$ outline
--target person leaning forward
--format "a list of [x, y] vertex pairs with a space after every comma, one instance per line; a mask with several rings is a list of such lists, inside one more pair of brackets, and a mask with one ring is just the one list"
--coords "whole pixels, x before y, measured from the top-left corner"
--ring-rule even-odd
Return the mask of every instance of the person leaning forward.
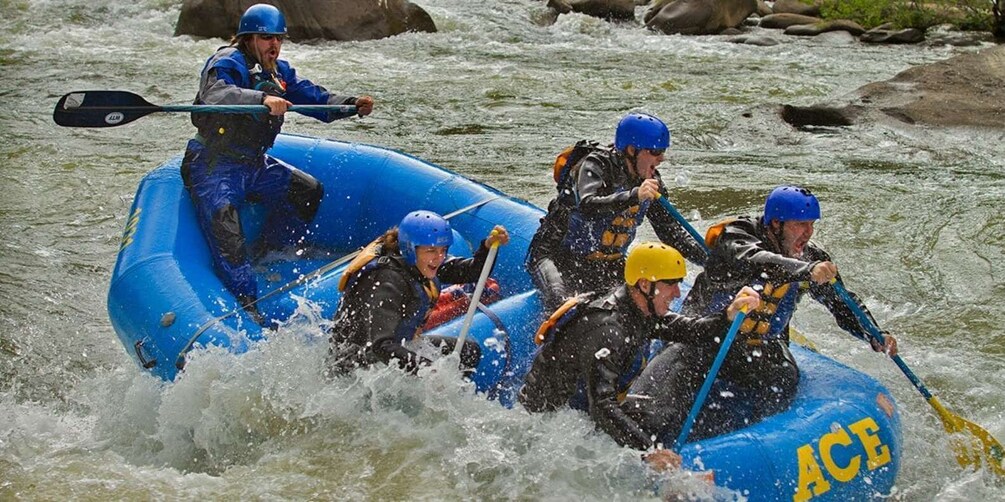
[[[445, 354], [451, 352], [456, 342], [455, 338], [430, 335], [418, 336], [426, 320], [436, 305], [441, 283], [464, 283], [477, 282], [493, 243], [508, 244], [509, 237], [505, 227], [496, 226], [471, 258], [447, 257], [447, 251], [453, 242], [453, 234], [448, 220], [433, 212], [421, 210], [407, 214], [400, 224], [366, 247], [344, 272], [338, 288], [343, 291], [332, 325], [326, 374], [332, 377], [379, 362], [388, 364], [395, 360], [400, 368], [411, 373], [431, 362], [416, 352], [416, 343], [427, 342], [437, 347]], [[461, 363], [467, 370], [476, 367], [480, 359], [480, 349], [477, 342], [467, 339], [461, 350]]]
[[253, 200], [268, 205], [270, 210], [258, 247], [264, 251], [295, 245], [305, 237], [308, 225], [317, 212], [324, 189], [313, 177], [266, 154], [282, 128], [285, 113], [292, 104], [356, 105], [356, 112], [302, 112], [326, 123], [356, 114], [363, 116], [372, 113], [373, 99], [368, 96], [351, 97], [334, 95], [322, 87], [300, 77], [287, 61], [278, 59], [287, 31], [284, 15], [273, 5], [257, 4], [248, 8], [241, 17], [238, 31], [229, 45], [221, 48], [208, 59], [202, 71], [195, 105], [266, 105], [270, 113], [260, 115], [242, 114], [192, 113], [192, 121], [198, 130], [196, 137], [188, 142], [181, 168], [184, 183], [196, 207], [198, 221], [209, 244], [215, 270], [223, 282], [257, 323], [266, 322], [255, 306], [258, 293], [238, 209], [244, 201]]
[[569, 168], [568, 173], [558, 180], [558, 196], [549, 203], [548, 210], [531, 242], [526, 265], [537, 289], [541, 292], [546, 308], [553, 310], [575, 293], [606, 290], [618, 284], [624, 267], [626, 252], [644, 218], [648, 217], [659, 239], [679, 250], [693, 263], [704, 263], [704, 250], [691, 238], [686, 229], [659, 204], [651, 207], [656, 197], [668, 195], [656, 167], [663, 161], [665, 151], [670, 145], [670, 131], [661, 120], [649, 114], [633, 113], [624, 117], [617, 126], [613, 148], [597, 148]]
[[[749, 312], [718, 374], [716, 384], [722, 392], [712, 392], [696, 421], [690, 437], [698, 439], [731, 431], [788, 409], [795, 396], [800, 372], [789, 348], [789, 324], [801, 297], [807, 292], [830, 311], [840, 327], [859, 338], [866, 339], [865, 331], [854, 314], [840, 299], [829, 283], [840, 276], [829, 255], [810, 241], [816, 220], [820, 218], [819, 200], [808, 189], [792, 186], [780, 186], [766, 198], [763, 216], [741, 217], [713, 226], [708, 235], [712, 252], [684, 304], [683, 312], [697, 314], [718, 311], [729, 302], [735, 292], [749, 283], [760, 293], [761, 306]], [[633, 384], [625, 408], [649, 433], [664, 437], [677, 436], [716, 353], [698, 346], [681, 344], [667, 347], [655, 357]], [[886, 346], [872, 341], [874, 350], [896, 354], [896, 338], [886, 334]], [[749, 411], [738, 415], [735, 404], [740, 401], [748, 403]]]
[[[619, 396], [645, 356], [651, 339], [713, 344], [723, 336], [740, 307], [756, 308], [759, 304], [759, 296], [749, 288], [740, 291], [728, 307], [707, 317], [693, 318], [670, 312], [670, 303], [680, 296], [679, 282], [686, 276], [685, 258], [676, 250], [657, 241], [635, 245], [626, 259], [622, 284], [592, 300], [571, 299], [551, 317], [539, 331], [539, 341], [543, 341], [517, 397], [524, 407], [532, 413], [554, 410], [564, 406], [585, 407], [597, 426], [621, 444], [642, 450], [652, 449], [655, 441], [619, 405]], [[667, 450], [658, 450], [659, 455], [646, 457], [651, 463], [672, 454]], [[581, 388], [585, 388], [586, 403], [572, 402]]]

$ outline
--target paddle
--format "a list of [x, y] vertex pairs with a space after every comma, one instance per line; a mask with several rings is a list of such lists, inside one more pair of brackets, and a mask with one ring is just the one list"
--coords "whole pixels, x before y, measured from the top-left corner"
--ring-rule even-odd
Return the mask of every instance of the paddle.
[[743, 306], [734, 318], [730, 327], [698, 393], [679, 434], [671, 448], [678, 452], [685, 442], [711, 388], [742, 323], [746, 317], [747, 307]]
[[[495, 241], [491, 245], [473, 294], [463, 322], [461, 330], [456, 342], [453, 353], [458, 354], [463, 346], [467, 335], [473, 321], [473, 316], [481, 297], [484, 288], [498, 252], [499, 242]], [[492, 235], [496, 234], [494, 229]]]
[[[959, 464], [964, 467], [979, 468], [983, 460], [998, 476], [1005, 476], [1005, 469], [1002, 464], [1005, 456], [1005, 448], [988, 432], [976, 424], [948, 411], [897, 354], [890, 357], [936, 411], [941, 420], [946, 431], [951, 434], [968, 433], [974, 438], [968, 443], [957, 438], [951, 441]], [[848, 307], [855, 315], [861, 324], [876, 341], [885, 345], [885, 339], [880, 330], [865, 313], [840, 282], [835, 279], [831, 281], [834, 289]]]
[[659, 202], [671, 215], [679, 223], [686, 229], [708, 256], [710, 254], [710, 250], [706, 244], [704, 239], [696, 230], [670, 202], [661, 193], [656, 197]]
[[[150, 103], [137, 94], [124, 91], [97, 90], [93, 91], [80, 91], [69, 93], [60, 98], [53, 111], [53, 118], [56, 124], [66, 127], [113, 127], [129, 123], [152, 113], [161, 112], [192, 112], [238, 114], [269, 113], [269, 108], [264, 105], [167, 105], [159, 106]], [[350, 105], [292, 105], [287, 110], [296, 112], [317, 111], [330, 111], [348, 113], [354, 112], [357, 107]]]

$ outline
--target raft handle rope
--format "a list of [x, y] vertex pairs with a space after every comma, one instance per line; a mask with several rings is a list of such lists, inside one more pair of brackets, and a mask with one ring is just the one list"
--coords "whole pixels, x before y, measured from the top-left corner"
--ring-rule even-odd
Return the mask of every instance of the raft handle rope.
[[157, 365], [157, 358], [148, 359], [145, 358], [142, 352], [142, 348], [145, 340], [138, 340], [134, 345], [135, 352], [138, 359], [142, 367], [146, 369], [150, 369]]

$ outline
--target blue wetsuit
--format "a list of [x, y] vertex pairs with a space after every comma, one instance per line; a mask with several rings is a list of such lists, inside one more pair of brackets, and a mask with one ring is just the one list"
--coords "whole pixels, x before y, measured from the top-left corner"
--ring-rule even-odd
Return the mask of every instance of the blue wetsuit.
[[[257, 297], [257, 286], [237, 209], [245, 201], [261, 202], [269, 208], [269, 215], [262, 232], [261, 243], [264, 249], [278, 248], [296, 243], [306, 237], [308, 224], [316, 214], [324, 189], [313, 177], [266, 154], [282, 127], [284, 117], [265, 114], [223, 114], [193, 113], [192, 120], [198, 129], [198, 135], [188, 143], [182, 166], [182, 175], [196, 208], [199, 223], [210, 246], [214, 267], [226, 286], [243, 305], [251, 304]], [[203, 69], [195, 104], [220, 105], [262, 104], [267, 94], [282, 97], [295, 104], [355, 104], [355, 97], [333, 95], [324, 88], [298, 76], [288, 62], [279, 59], [275, 72], [266, 71], [250, 56], [235, 46], [222, 48], [208, 59]], [[354, 113], [310, 112], [304, 114], [326, 122], [348, 117]]]

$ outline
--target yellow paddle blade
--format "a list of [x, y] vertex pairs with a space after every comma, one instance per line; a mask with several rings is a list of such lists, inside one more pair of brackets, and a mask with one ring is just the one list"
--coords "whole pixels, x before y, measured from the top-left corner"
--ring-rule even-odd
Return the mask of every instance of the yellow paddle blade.
[[809, 339], [799, 331], [794, 328], [790, 326], [789, 333], [789, 337], [791, 342], [795, 343], [814, 352], [819, 352], [818, 348], [813, 341]]
[[928, 401], [938, 413], [947, 432], [951, 434], [951, 441], [957, 460], [961, 466], [977, 469], [983, 464], [999, 476], [1005, 476], [1005, 468], [1002, 463], [1005, 459], [1005, 448], [988, 432], [976, 424], [950, 412], [934, 396]]

